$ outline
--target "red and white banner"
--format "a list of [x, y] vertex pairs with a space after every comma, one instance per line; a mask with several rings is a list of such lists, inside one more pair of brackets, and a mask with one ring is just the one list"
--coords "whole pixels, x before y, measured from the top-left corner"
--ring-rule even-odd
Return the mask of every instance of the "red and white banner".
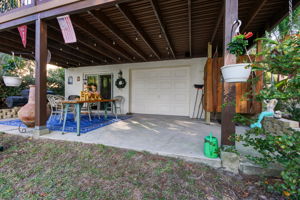
[[61, 29], [65, 43], [73, 43], [77, 42], [77, 41], [74, 29], [69, 15], [67, 15], [63, 16], [57, 17], [57, 19]]
[[26, 48], [27, 42], [27, 25], [23, 25], [21, 26], [20, 27], [19, 25], [18, 30], [20, 34], [21, 38], [24, 48]]

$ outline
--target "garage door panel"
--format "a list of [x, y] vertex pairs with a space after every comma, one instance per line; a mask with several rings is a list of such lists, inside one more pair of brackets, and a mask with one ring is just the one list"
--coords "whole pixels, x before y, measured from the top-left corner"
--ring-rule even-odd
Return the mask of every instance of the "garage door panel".
[[185, 78], [189, 75], [187, 74], [188, 72], [188, 71], [183, 69], [181, 70], [176, 70], [174, 73], [174, 77], [179, 78], [187, 79]]
[[172, 77], [172, 76], [171, 72], [166, 70], [161, 70], [163, 71], [157, 72], [157, 76], [161, 78], [167, 78]]
[[185, 103], [187, 101], [187, 97], [185, 95], [179, 94], [177, 95], [175, 95], [175, 101], [178, 102]]
[[162, 80], [164, 81], [159, 81], [159, 87], [163, 89], [171, 89], [172, 87], [172, 81], [168, 80]]
[[189, 116], [189, 71], [188, 67], [174, 68], [153, 69], [139, 70], [132, 70], [132, 96], [131, 107], [133, 113], [154, 114], [170, 115], [174, 115]]

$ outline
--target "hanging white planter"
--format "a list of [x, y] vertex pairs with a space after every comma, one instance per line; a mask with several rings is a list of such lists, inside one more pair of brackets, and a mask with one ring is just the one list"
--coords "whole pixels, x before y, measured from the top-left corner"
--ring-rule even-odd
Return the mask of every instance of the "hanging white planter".
[[21, 85], [22, 81], [22, 79], [18, 77], [7, 76], [3, 76], [3, 80], [6, 86], [13, 87], [19, 87]]
[[238, 64], [232, 64], [226, 65], [221, 68], [222, 74], [225, 82], [233, 82], [231, 83], [238, 82], [247, 82], [248, 79], [250, 75], [251, 71], [250, 63], [242, 63]]

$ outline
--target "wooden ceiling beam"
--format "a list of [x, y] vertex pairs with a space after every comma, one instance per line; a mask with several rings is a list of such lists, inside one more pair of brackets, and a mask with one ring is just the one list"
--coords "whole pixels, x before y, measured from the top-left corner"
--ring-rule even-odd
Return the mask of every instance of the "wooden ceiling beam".
[[[83, 31], [87, 34], [88, 34], [98, 42], [94, 42], [86, 40], [84, 42], [85, 45], [101, 54], [117, 63], [120, 63], [120, 60], [111, 53], [106, 50], [108, 49], [105, 49], [98, 43], [100, 39], [98, 37], [96, 33], [97, 32], [93, 27], [88, 24], [88, 22], [84, 21], [81, 19], [76, 17], [72, 17], [72, 21], [74, 26], [79, 29]], [[80, 35], [78, 32], [77, 35]], [[83, 38], [82, 36], [81, 38]]]
[[[58, 7], [52, 7], [50, 10], [48, 6], [47, 8], [41, 4], [42, 5], [40, 6], [45, 8], [41, 9], [37, 7], [33, 7], [34, 13], [33, 11], [30, 15], [30, 10], [21, 11], [22, 13], [23, 14], [18, 13], [18, 18], [12, 17], [9, 19], [2, 20], [0, 23], [0, 31], [4, 31], [6, 29], [17, 27], [17, 26], [27, 24], [33, 23], [35, 20], [40, 19], [45, 19], [56, 18], [54, 17], [70, 14], [78, 13], [90, 10], [92, 9], [103, 8], [111, 6], [116, 3], [129, 2], [133, 0], [80, 0], [75, 3], [73, 3], [66, 5]], [[58, 0], [56, 1], [58, 2], [62, 2], [64, 1]], [[48, 5], [50, 5], [54, 4], [50, 2], [50, 4]], [[64, 3], [57, 3], [60, 4], [66, 4]]]
[[[54, 45], [58, 45], [64, 50], [73, 54], [74, 55], [78, 56], [78, 57], [91, 63], [96, 63], [100, 64], [103, 63], [103, 59], [100, 59], [98, 54], [94, 51], [81, 44], [81, 42], [78, 42], [74, 44], [65, 44], [61, 34], [59, 34], [59, 32], [50, 25], [48, 23], [48, 37], [51, 41], [49, 43]], [[80, 39], [78, 38], [77, 38], [78, 40]]]
[[148, 34], [143, 30], [141, 26], [130, 11], [129, 12], [129, 8], [122, 4], [116, 4], [116, 6], [120, 12], [127, 20], [130, 24], [135, 30], [138, 34], [139, 36], [151, 50], [154, 54], [159, 60], [161, 59], [160, 55], [157, 49], [153, 44]]
[[87, 12], [99, 23], [104, 26], [113, 34], [118, 38], [134, 52], [141, 58], [145, 61], [147, 61], [146, 57], [136, 45], [121, 31], [120, 30], [111, 20], [100, 11], [101, 12], [92, 11]]
[[[33, 53], [33, 55], [35, 51], [34, 46], [35, 43], [33, 39], [29, 37], [28, 36], [28, 41], [26, 49], [23, 46], [20, 42], [16, 42], [21, 40], [20, 39], [16, 34], [14, 37], [14, 32], [10, 31], [9, 30], [10, 35], [9, 36], [7, 35], [0, 34], [1, 41], [1, 45], [5, 45], [8, 47], [17, 47], [20, 52], [25, 51], [25, 52], [28, 51]], [[54, 57], [60, 57], [64, 62], [64, 63], [68, 62], [74, 64], [75, 66], [76, 62], [78, 66], [78, 62], [74, 61], [73, 60], [69, 58], [69, 56], [64, 54], [64, 53], [53, 51], [56, 52], [56, 53], [51, 55]], [[50, 50], [54, 51], [52, 49]], [[65, 56], [60, 56], [63, 55]], [[33, 59], [34, 61], [34, 56]]]
[[93, 61], [96, 63], [103, 63], [103, 61], [105, 57], [104, 56], [100, 56], [99, 53], [89, 48], [87, 44], [82, 41], [85, 40], [80, 37], [82, 35], [76, 34], [78, 41], [79, 42], [75, 43], [65, 44], [63, 38], [61, 33], [60, 35], [60, 28], [56, 27], [53, 23], [48, 22], [48, 32], [49, 36], [48, 37], [54, 41], [54, 40], [59, 43], [61, 44], [63, 43], [64, 44], [63, 46], [64, 50], [66, 48], [74, 49], [72, 50], [77, 51], [76, 55], [81, 56], [81, 57], [91, 61]]
[[[116, 45], [113, 45], [113, 41], [112, 41], [105, 36], [105, 35], [98, 31], [91, 25], [89, 23], [78, 16], [71, 16], [72, 20], [75, 26], [87, 34], [88, 34], [92, 37], [97, 41], [98, 41], [97, 46], [101, 47], [103, 43], [103, 45], [104, 45], [112, 51], [113, 51], [117, 54], [118, 54], [122, 57], [132, 62], [133, 60], [129, 54], [124, 50], [120, 47]], [[120, 60], [118, 58], [114, 58], [118, 61]], [[113, 53], [109, 53], [110, 56]]]
[[[85, 65], [89, 64], [89, 63], [83, 60], [82, 60], [70, 53], [60, 51], [60, 50], [59, 46], [56, 47], [52, 45], [48, 45], [49, 49], [51, 49], [51, 53], [55, 53], [60, 55], [64, 55], [64, 56], [66, 60], [71, 60], [75, 62], [73, 63], [80, 63]], [[18, 33], [11, 30], [11, 31], [8, 32], [12, 34], [9, 36], [5, 36], [6, 39], [10, 40], [10, 43], [16, 45], [20, 45], [22, 44], [16, 43], [16, 41], [20, 41], [20, 37], [19, 37]], [[28, 47], [34, 47], [35, 41], [35, 39], [30, 35], [34, 35], [34, 33], [29, 27], [28, 32], [28, 37], [27, 35], [28, 43]], [[33, 50], [34, 52], [34, 49]]]
[[161, 12], [159, 8], [158, 1], [156, 0], [150, 0], [151, 5], [158, 22], [163, 35], [164, 35], [165, 38], [169, 49], [170, 50], [173, 57], [174, 58], [176, 58], [176, 56], [174, 52], [174, 49], [171, 43], [170, 37], [167, 32], [166, 28], [164, 24], [161, 16]]
[[[27, 50], [28, 51], [24, 51], [24, 49], [20, 48], [15, 47], [17, 46], [8, 46], [4, 44], [0, 45], [0, 52], [8, 54], [11, 54], [12, 50], [14, 52], [21, 52], [23, 53], [22, 56], [23, 57], [30, 60], [35, 60], [34, 55], [34, 54], [31, 55], [32, 52]], [[60, 64], [58, 65], [66, 68], [70, 67], [64, 62], [66, 61], [62, 59], [55, 56], [51, 59], [51, 60], [50, 64], [54, 64], [55, 65]], [[28, 55], [24, 54], [24, 53], [28, 52]]]
[[255, 4], [252, 8], [250, 12], [249, 13], [248, 18], [244, 21], [246, 22], [243, 28], [242, 27], [242, 32], [240, 33], [244, 33], [260, 11], [266, 3], [269, 0], [257, 0]]
[[[90, 65], [94, 63], [87, 59], [82, 57], [78, 51], [70, 48], [67, 46], [65, 46], [58, 42], [55, 42], [53, 35], [49, 34], [52, 32], [50, 31], [48, 26], [48, 40], [49, 40], [48, 44], [48, 48], [52, 51], [65, 56], [68, 58], [69, 58], [75, 62], [80, 63], [86, 65]], [[29, 28], [28, 29], [28, 39], [32, 40], [34, 43], [35, 39], [32, 37], [30, 37], [30, 33], [32, 34], [36, 33], [34, 31]]]
[[192, 7], [191, 0], [188, 0], [188, 22], [189, 32], [188, 30], [189, 34], [189, 49], [190, 57], [192, 57]]
[[224, 15], [224, 11], [225, 11], [223, 3], [222, 2], [222, 6], [218, 16], [216, 25], [213, 31], [211, 40], [211, 44], [213, 44], [214, 41], [219, 28], [222, 21]]

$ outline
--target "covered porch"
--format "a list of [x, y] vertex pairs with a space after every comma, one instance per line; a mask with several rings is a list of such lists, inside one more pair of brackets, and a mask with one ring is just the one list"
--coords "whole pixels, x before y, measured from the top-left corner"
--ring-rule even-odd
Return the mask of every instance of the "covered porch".
[[[113, 96], [120, 95], [127, 97], [123, 113], [164, 114], [172, 114], [176, 117], [168, 117], [155, 115], [150, 117], [138, 116], [126, 121], [119, 122], [78, 138], [72, 134], [61, 135], [55, 132], [42, 137], [90, 142], [98, 138], [105, 144], [127, 148], [134, 146], [135, 149], [176, 154], [178, 147], [188, 157], [202, 154], [203, 137], [207, 135], [212, 131], [220, 140], [222, 145], [232, 144], [228, 137], [235, 132], [235, 125], [232, 120], [235, 113], [235, 106], [229, 105], [221, 109], [221, 126], [208, 125], [196, 120], [188, 119], [192, 116], [196, 92], [194, 84], [203, 85], [206, 77], [205, 64], [207, 59], [219, 55], [223, 55], [223, 64], [236, 63], [236, 58], [232, 55], [228, 60], [227, 44], [231, 40], [234, 21], [240, 19], [244, 22], [240, 32], [253, 31], [256, 37], [262, 36], [266, 30], [270, 30], [288, 14], [288, 4], [285, 0], [267, 1], [248, 1], [242, 0], [208, 1], [200, 0], [194, 1], [166, 0], [162, 1], [154, 0], [137, 1], [131, 0], [101, 0], [69, 1], [65, 3], [56, 0], [41, 2], [17, 11], [13, 10], [0, 16], [0, 36], [1, 42], [0, 51], [8, 53], [12, 51], [19, 52], [34, 52], [36, 64], [36, 132], [41, 134], [46, 128], [47, 118], [45, 114], [47, 106], [46, 97], [46, 72], [47, 50], [51, 50], [52, 56], [51, 63], [66, 68], [66, 79], [70, 76], [74, 79], [73, 85], [66, 82], [66, 96], [78, 94], [82, 89], [85, 76], [92, 73], [101, 74], [111, 74], [116, 78], [120, 69], [124, 72], [124, 76], [128, 83], [127, 87], [121, 90], [113, 86]], [[55, 17], [70, 14], [77, 38], [77, 43], [65, 44]], [[148, 103], [150, 94], [144, 91], [142, 100], [140, 90], [147, 90], [150, 84], [156, 84], [156, 78], [162, 75], [158, 85], [151, 86], [152, 91], [159, 92], [153, 94], [154, 100], [167, 101], [171, 104], [175, 101], [173, 107], [161, 105], [157, 111], [157, 104], [148, 109], [137, 105]], [[236, 92], [236, 85], [222, 82], [222, 103], [235, 102]], [[16, 26], [28, 24], [28, 45], [25, 49], [20, 42]], [[210, 110], [205, 113], [206, 123], [210, 123]], [[187, 146], [179, 145], [181, 137], [188, 141]], [[152, 74], [153, 78], [149, 83], [144, 81], [150, 79], [147, 74]], [[293, 7], [299, 6], [299, 1], [293, 1]], [[177, 91], [173, 93], [166, 93], [170, 88]], [[146, 139], [151, 132], [150, 140], [156, 143], [151, 143]], [[139, 146], [139, 142], [148, 148], [143, 149]], [[128, 140], [131, 133], [134, 140]], [[134, 73], [140, 70], [146, 70], [141, 73]], [[184, 115], [183, 119], [175, 115]], [[164, 73], [156, 70], [165, 69]], [[168, 153], [167, 148], [174, 149]], [[167, 91], [156, 91], [162, 88]], [[178, 112], [172, 109], [179, 108]], [[160, 142], [160, 137], [165, 139]], [[174, 96], [178, 98], [176, 103]], [[33, 58], [28, 54], [29, 59]]]

